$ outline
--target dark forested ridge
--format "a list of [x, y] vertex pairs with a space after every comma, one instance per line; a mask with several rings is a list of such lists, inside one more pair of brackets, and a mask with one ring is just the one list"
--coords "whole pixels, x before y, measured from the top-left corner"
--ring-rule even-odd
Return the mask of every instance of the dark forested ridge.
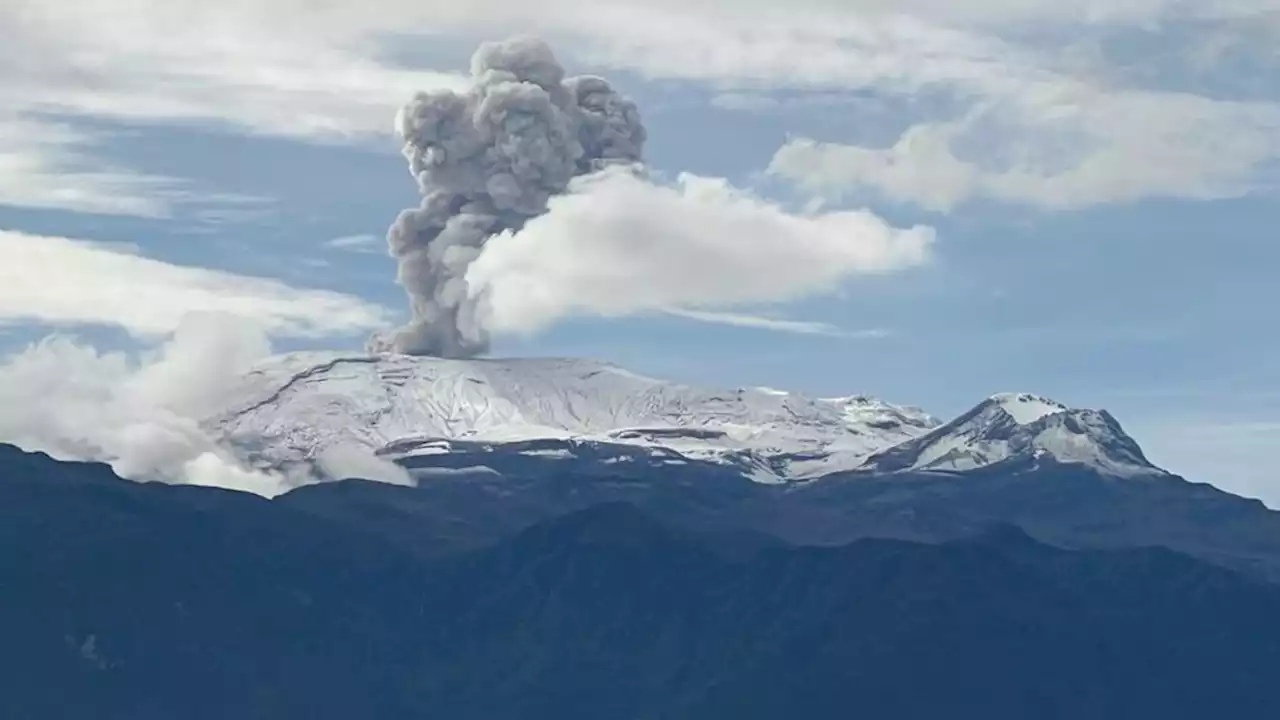
[[687, 528], [778, 538], [794, 545], [839, 546], [867, 537], [938, 542], [968, 537], [993, 524], [1014, 524], [1041, 540], [1064, 547], [1104, 549], [1161, 546], [1280, 582], [1280, 514], [1260, 503], [1172, 475], [1120, 479], [1080, 466], [1044, 461], [1013, 463], [961, 473], [847, 473], [793, 485], [758, 484], [712, 463], [694, 463], [672, 468], [645, 468], [634, 463], [558, 462], [506, 457], [499, 473], [434, 477], [415, 488], [349, 481], [304, 487], [284, 495], [278, 502], [326, 519], [380, 534], [387, 540], [428, 557], [481, 547], [530, 525], [602, 503], [626, 501], [650, 515]]
[[837, 718], [1157, 718], [1280, 717], [1280, 586], [1163, 549], [1067, 551], [1043, 544], [1012, 525], [990, 525], [971, 537], [933, 544], [874, 539], [823, 548], [789, 546], [725, 524], [689, 529], [696, 503], [664, 517], [662, 506], [608, 501], [505, 532], [462, 530], [494, 526], [449, 510], [419, 539], [408, 521], [389, 533], [376, 526], [381, 511], [342, 515], [218, 490], [138, 485], [117, 480], [102, 466], [66, 464], [0, 447], [0, 718], [227, 718], [670, 719]]

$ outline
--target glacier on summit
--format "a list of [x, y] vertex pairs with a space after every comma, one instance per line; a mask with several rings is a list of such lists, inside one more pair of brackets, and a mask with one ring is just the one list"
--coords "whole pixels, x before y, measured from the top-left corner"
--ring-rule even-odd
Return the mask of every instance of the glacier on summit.
[[265, 464], [279, 466], [309, 462], [330, 447], [361, 447], [389, 460], [539, 440], [563, 441], [562, 453], [581, 443], [645, 449], [674, 458], [730, 464], [765, 482], [804, 479], [857, 467], [870, 455], [935, 428], [940, 422], [919, 409], [895, 406], [865, 397], [814, 399], [762, 388], [704, 389], [648, 378], [605, 363], [576, 359], [448, 359], [387, 354], [368, 356], [325, 353], [296, 353], [272, 358], [248, 373], [224, 410], [206, 422], [216, 435]]
[[884, 472], [922, 471], [963, 472], [1003, 464], [1050, 461], [1055, 463], [1085, 465], [1106, 475], [1121, 477], [1166, 474], [1149, 463], [1139, 446], [1123, 430], [1116, 419], [1104, 411], [1071, 408], [1052, 400], [1027, 393], [1004, 393], [993, 396], [953, 421], [869, 458], [861, 470]]
[[433, 457], [468, 455], [481, 467], [486, 454], [511, 453], [542, 460], [585, 458], [604, 463], [644, 461], [660, 464], [710, 463], [731, 468], [761, 483], [787, 483], [852, 471], [967, 471], [1025, 457], [1083, 463], [1114, 476], [1155, 471], [1110, 415], [1067, 407], [1029, 394], [997, 395], [947, 425], [919, 409], [894, 405], [864, 396], [818, 399], [766, 388], [706, 389], [649, 378], [606, 363], [580, 359], [450, 359], [389, 354], [374, 355], [304, 352], [272, 357], [249, 372], [228, 399], [225, 409], [204, 421], [212, 433], [262, 468], [318, 467], [320, 458], [336, 450], [358, 451], [410, 467], [430, 466]]

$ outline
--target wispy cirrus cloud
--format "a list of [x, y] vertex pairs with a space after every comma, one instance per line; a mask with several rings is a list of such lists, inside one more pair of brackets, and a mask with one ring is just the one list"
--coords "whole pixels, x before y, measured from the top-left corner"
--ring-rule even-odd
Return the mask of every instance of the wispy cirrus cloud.
[[131, 124], [210, 124], [240, 132], [328, 142], [389, 136], [394, 109], [418, 89], [450, 85], [453, 75], [411, 70], [381, 61], [376, 46], [361, 35], [307, 25], [305, 2], [296, 6], [299, 17], [290, 17], [240, 4], [165, 3], [142, 0], [15, 0], [0, 5], [0, 42], [6, 49], [0, 70], [0, 205], [162, 218], [179, 205], [226, 205], [226, 197], [191, 186], [189, 179], [157, 176], [103, 158], [102, 149], [111, 138], [71, 123], [79, 119]]
[[99, 140], [93, 134], [78, 130], [64, 123], [7, 115], [0, 110], [0, 205], [85, 212], [101, 214], [161, 217], [169, 211], [169, 199], [180, 193], [183, 183], [180, 179], [139, 173], [105, 164], [92, 158], [92, 147]]
[[675, 308], [664, 310], [665, 314], [700, 322], [794, 334], [865, 340], [882, 339], [891, 336], [890, 331], [879, 329], [849, 331], [829, 323], [777, 318], [773, 317], [740, 313], [689, 310]]
[[[0, 9], [0, 37], [11, 51], [0, 67], [0, 98], [17, 110], [145, 122], [214, 122], [252, 133], [327, 140], [390, 135], [394, 109], [419, 89], [463, 86], [458, 75], [406, 68], [383, 60], [372, 34], [391, 29], [378, 23], [328, 24], [324, 5], [310, 2], [208, 4], [184, 0], [163, 3], [156, 0], [13, 0]], [[371, 19], [378, 14], [366, 6], [360, 11]]]
[[372, 234], [356, 234], [337, 237], [324, 242], [324, 246], [331, 249], [340, 251], [365, 254], [387, 254], [387, 244], [385, 238]]

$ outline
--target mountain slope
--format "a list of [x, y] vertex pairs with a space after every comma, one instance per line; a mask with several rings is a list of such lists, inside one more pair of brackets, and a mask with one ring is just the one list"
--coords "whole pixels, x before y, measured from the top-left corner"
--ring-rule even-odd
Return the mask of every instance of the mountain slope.
[[531, 525], [603, 503], [628, 502], [667, 522], [692, 530], [739, 534], [809, 546], [836, 546], [866, 538], [889, 538], [922, 542], [944, 542], [971, 535], [996, 522], [1018, 525], [1044, 541], [1076, 548], [1168, 547], [1222, 565], [1280, 582], [1280, 514], [1259, 503], [1171, 475], [1116, 477], [1081, 465], [1046, 463], [1023, 466], [1000, 464], [957, 474], [936, 472], [844, 473], [789, 487], [756, 483], [730, 472], [711, 472], [695, 467], [654, 468], [610, 465], [612, 475], [590, 467], [567, 468], [561, 472], [524, 472], [513, 464], [504, 474], [439, 476], [411, 488], [352, 480], [298, 488], [275, 501], [341, 524], [366, 530], [421, 555], [435, 557], [483, 547]]
[[207, 422], [217, 434], [270, 465], [310, 462], [332, 447], [353, 446], [399, 460], [415, 460], [420, 465], [445, 452], [481, 454], [520, 442], [541, 441], [544, 445], [514, 450], [526, 456], [573, 457], [575, 445], [621, 448], [620, 459], [631, 462], [637, 449], [664, 462], [709, 461], [732, 465], [761, 480], [804, 478], [856, 467], [871, 454], [936, 427], [937, 421], [917, 409], [899, 407], [862, 397], [816, 400], [765, 389], [707, 390], [649, 379], [600, 362], [556, 359], [454, 360], [400, 356], [345, 356], [321, 353], [300, 353], [273, 358], [251, 373], [232, 397], [225, 412]]
[[747, 720], [795, 716], [817, 719], [849, 717], [851, 708], [868, 717], [1099, 718], [1271, 717], [1279, 713], [1280, 589], [1167, 551], [1069, 552], [1046, 546], [1009, 527], [940, 546], [873, 540], [836, 548], [765, 548], [730, 557], [701, 536], [651, 519], [627, 505], [606, 504], [526, 529], [489, 547], [437, 563], [419, 561], [374, 538], [307, 516], [284, 504], [216, 490], [137, 485], [112, 479], [97, 466], [69, 465], [0, 448], [0, 665], [0, 697], [8, 716], [148, 720], [181, 718], [539, 718]]
[[1120, 477], [1134, 477], [1166, 474], [1149, 463], [1136, 443], [1126, 435], [1116, 419], [1104, 411], [1071, 409], [1057, 402], [1026, 393], [995, 395], [949, 423], [872, 456], [860, 469], [869, 472], [927, 471], [964, 472], [999, 464], [1018, 464], [1051, 463], [1084, 466], [1103, 473]]
[[836, 545], [871, 537], [937, 542], [965, 536], [992, 522], [1014, 523], [1045, 540], [1085, 549], [1160, 545], [1272, 579], [1280, 579], [1280, 516], [1257, 503], [1184, 480], [1151, 465], [1113, 417], [1102, 411], [1073, 409], [1030, 393], [996, 395], [943, 426], [922, 413], [862, 398], [814, 400], [769, 390], [705, 391], [644, 378], [608, 365], [573, 360], [501, 360], [457, 361], [389, 356], [363, 357], [300, 354], [278, 357], [253, 374], [214, 427], [266, 464], [308, 463], [329, 448], [351, 443], [410, 467], [420, 487], [395, 488], [349, 483], [301, 488], [280, 501], [329, 521], [369, 530], [417, 555], [434, 557], [482, 547], [538, 522], [607, 502], [626, 501], [679, 525], [774, 537], [800, 545]]
[[118, 480], [106, 466], [58, 462], [0, 445], [0, 635], [6, 639], [0, 650], [0, 716], [32, 718], [95, 718], [127, 720], [326, 717], [402, 717], [409, 707], [388, 693], [385, 661], [371, 667], [369, 648], [380, 658], [395, 652], [401, 614], [425, 580], [414, 559], [379, 539], [247, 494], [208, 488], [140, 484]]
[[898, 406], [862, 396], [819, 400], [765, 388], [701, 389], [644, 377], [604, 363], [563, 359], [451, 360], [390, 355], [347, 356], [324, 353], [296, 353], [270, 359], [248, 375], [231, 396], [224, 411], [205, 421], [211, 432], [260, 464], [278, 469], [305, 464], [328, 476], [325, 455], [342, 449], [375, 454], [417, 471], [495, 469], [495, 465], [558, 472], [570, 464], [575, 471], [623, 463], [654, 469], [714, 464], [767, 484], [802, 481], [856, 469], [867, 473], [936, 472], [963, 473], [995, 465], [1070, 464], [1116, 477], [1135, 478], [1164, 474], [1147, 461], [1139, 447], [1106, 411], [1075, 409], [1025, 392], [996, 395], [945, 425], [918, 409]]

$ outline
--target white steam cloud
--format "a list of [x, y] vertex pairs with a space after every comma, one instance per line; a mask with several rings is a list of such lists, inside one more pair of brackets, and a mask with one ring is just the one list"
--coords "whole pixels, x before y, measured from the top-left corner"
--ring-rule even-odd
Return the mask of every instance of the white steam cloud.
[[708, 311], [791, 299], [831, 290], [850, 275], [888, 272], [927, 261], [934, 234], [930, 228], [896, 229], [869, 212], [797, 213], [729, 185], [728, 181], [683, 174], [673, 188], [653, 182], [639, 161], [646, 134], [635, 105], [597, 77], [566, 78], [548, 45], [533, 38], [483, 44], [472, 60], [472, 88], [465, 93], [441, 92], [420, 94], [396, 118], [406, 158], [425, 198], [420, 207], [403, 212], [387, 234], [392, 254], [399, 260], [399, 279], [410, 296], [413, 319], [404, 329], [371, 340], [371, 350], [463, 358], [487, 351], [491, 332], [534, 331], [572, 313], [614, 316], [652, 312]]
[[723, 180], [683, 174], [675, 187], [660, 186], [626, 171], [611, 170], [575, 180], [569, 193], [551, 200], [549, 212], [527, 223], [521, 231], [504, 233], [490, 241], [466, 275], [471, 294], [484, 299], [482, 321], [494, 331], [533, 331], [571, 314], [614, 316], [679, 309], [704, 309], [785, 300], [831, 289], [851, 274], [886, 273], [926, 262], [935, 236], [926, 226], [899, 231], [866, 210], [793, 215], [778, 205], [735, 188]]
[[[176, 330], [160, 347], [136, 357], [122, 352], [103, 353], [65, 336], [52, 336], [0, 361], [0, 440], [59, 458], [106, 462], [120, 475], [129, 479], [221, 487], [272, 497], [298, 486], [326, 479], [305, 474], [264, 471], [246, 465], [208, 434], [200, 422], [225, 408], [227, 396], [254, 363], [272, 352], [262, 328], [228, 314], [194, 313], [184, 317]], [[320, 469], [327, 478], [356, 477], [404, 484], [409, 481], [371, 456], [363, 459], [350, 452], [320, 458]]]

